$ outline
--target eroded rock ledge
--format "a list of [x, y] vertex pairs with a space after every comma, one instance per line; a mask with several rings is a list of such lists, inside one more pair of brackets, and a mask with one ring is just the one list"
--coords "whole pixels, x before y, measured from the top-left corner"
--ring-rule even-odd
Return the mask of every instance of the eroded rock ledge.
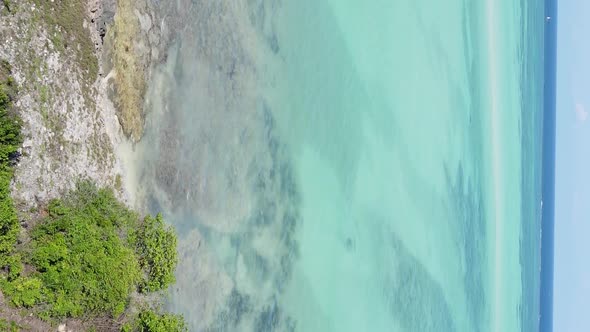
[[108, 77], [121, 126], [125, 135], [135, 142], [139, 141], [143, 134], [145, 120], [144, 107], [144, 102], [147, 84], [151, 69], [151, 64], [159, 60], [160, 53], [161, 31], [160, 26], [154, 23], [157, 19], [156, 12], [146, 1], [124, 0], [118, 0], [116, 8], [116, 12], [112, 26], [108, 27], [105, 38], [105, 50], [104, 55], [105, 69], [110, 70]]

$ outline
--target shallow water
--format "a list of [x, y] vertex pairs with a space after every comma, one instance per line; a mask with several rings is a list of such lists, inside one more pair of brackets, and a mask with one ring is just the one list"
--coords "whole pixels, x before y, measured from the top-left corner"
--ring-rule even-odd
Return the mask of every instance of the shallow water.
[[169, 14], [189, 17], [168, 52], [167, 62], [157, 68], [148, 96], [148, 122], [144, 139], [136, 148], [131, 175], [145, 193], [143, 204], [163, 213], [180, 233], [178, 283], [171, 291], [170, 308], [185, 315], [194, 331], [492, 331], [531, 330], [538, 316], [538, 234], [540, 87], [542, 9], [525, 1], [372, 1], [326, 0], [275, 1], [254, 0], [180, 3]]

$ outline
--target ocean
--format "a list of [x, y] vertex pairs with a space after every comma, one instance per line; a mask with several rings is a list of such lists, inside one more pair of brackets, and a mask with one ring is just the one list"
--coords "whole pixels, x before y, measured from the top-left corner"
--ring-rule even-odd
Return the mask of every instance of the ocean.
[[178, 231], [180, 262], [167, 305], [169, 309], [184, 315], [192, 331], [530, 331], [539, 330], [542, 166], [544, 5], [538, 1], [396, 0], [304, 0], [180, 1], [161, 4], [162, 16], [180, 22], [164, 62], [155, 68], [147, 96], [146, 136], [135, 146], [127, 174], [126, 187], [137, 193], [137, 204], [163, 216]]
[[557, 25], [557, 0], [545, 0], [545, 17], [551, 17], [551, 22], [546, 22], [544, 30], [544, 60], [543, 115], [542, 192], [543, 205], [542, 216], [541, 265], [540, 272], [540, 314], [539, 331], [548, 332], [553, 331], [553, 287], [554, 265], [554, 237], [555, 199], [555, 168], [556, 122], [556, 89]]

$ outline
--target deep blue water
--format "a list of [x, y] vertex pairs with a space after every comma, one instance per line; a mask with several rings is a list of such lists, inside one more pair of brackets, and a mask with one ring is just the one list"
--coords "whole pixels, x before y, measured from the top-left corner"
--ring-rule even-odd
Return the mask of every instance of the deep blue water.
[[541, 283], [540, 306], [540, 324], [539, 331], [553, 331], [553, 297], [554, 221], [555, 154], [556, 89], [556, 50], [557, 28], [557, 0], [545, 0], [545, 16], [550, 16], [551, 20], [545, 24], [544, 52], [544, 80], [543, 135], [542, 170], [542, 198], [543, 202], [542, 215], [541, 260]]

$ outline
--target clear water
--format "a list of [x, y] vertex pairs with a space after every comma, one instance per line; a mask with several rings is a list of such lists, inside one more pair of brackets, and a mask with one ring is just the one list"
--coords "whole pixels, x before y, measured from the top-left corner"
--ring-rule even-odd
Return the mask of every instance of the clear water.
[[182, 3], [162, 5], [162, 11], [178, 19], [179, 28], [165, 63], [157, 68], [148, 96], [149, 116], [144, 140], [136, 147], [126, 186], [139, 193], [138, 204], [163, 213], [179, 232], [181, 260], [169, 303], [171, 309], [184, 314], [194, 331], [526, 331], [536, 328], [538, 312], [539, 157], [542, 75], [542, 7], [532, 1], [400, 1], [303, 0], [295, 1], [250, 0]]

